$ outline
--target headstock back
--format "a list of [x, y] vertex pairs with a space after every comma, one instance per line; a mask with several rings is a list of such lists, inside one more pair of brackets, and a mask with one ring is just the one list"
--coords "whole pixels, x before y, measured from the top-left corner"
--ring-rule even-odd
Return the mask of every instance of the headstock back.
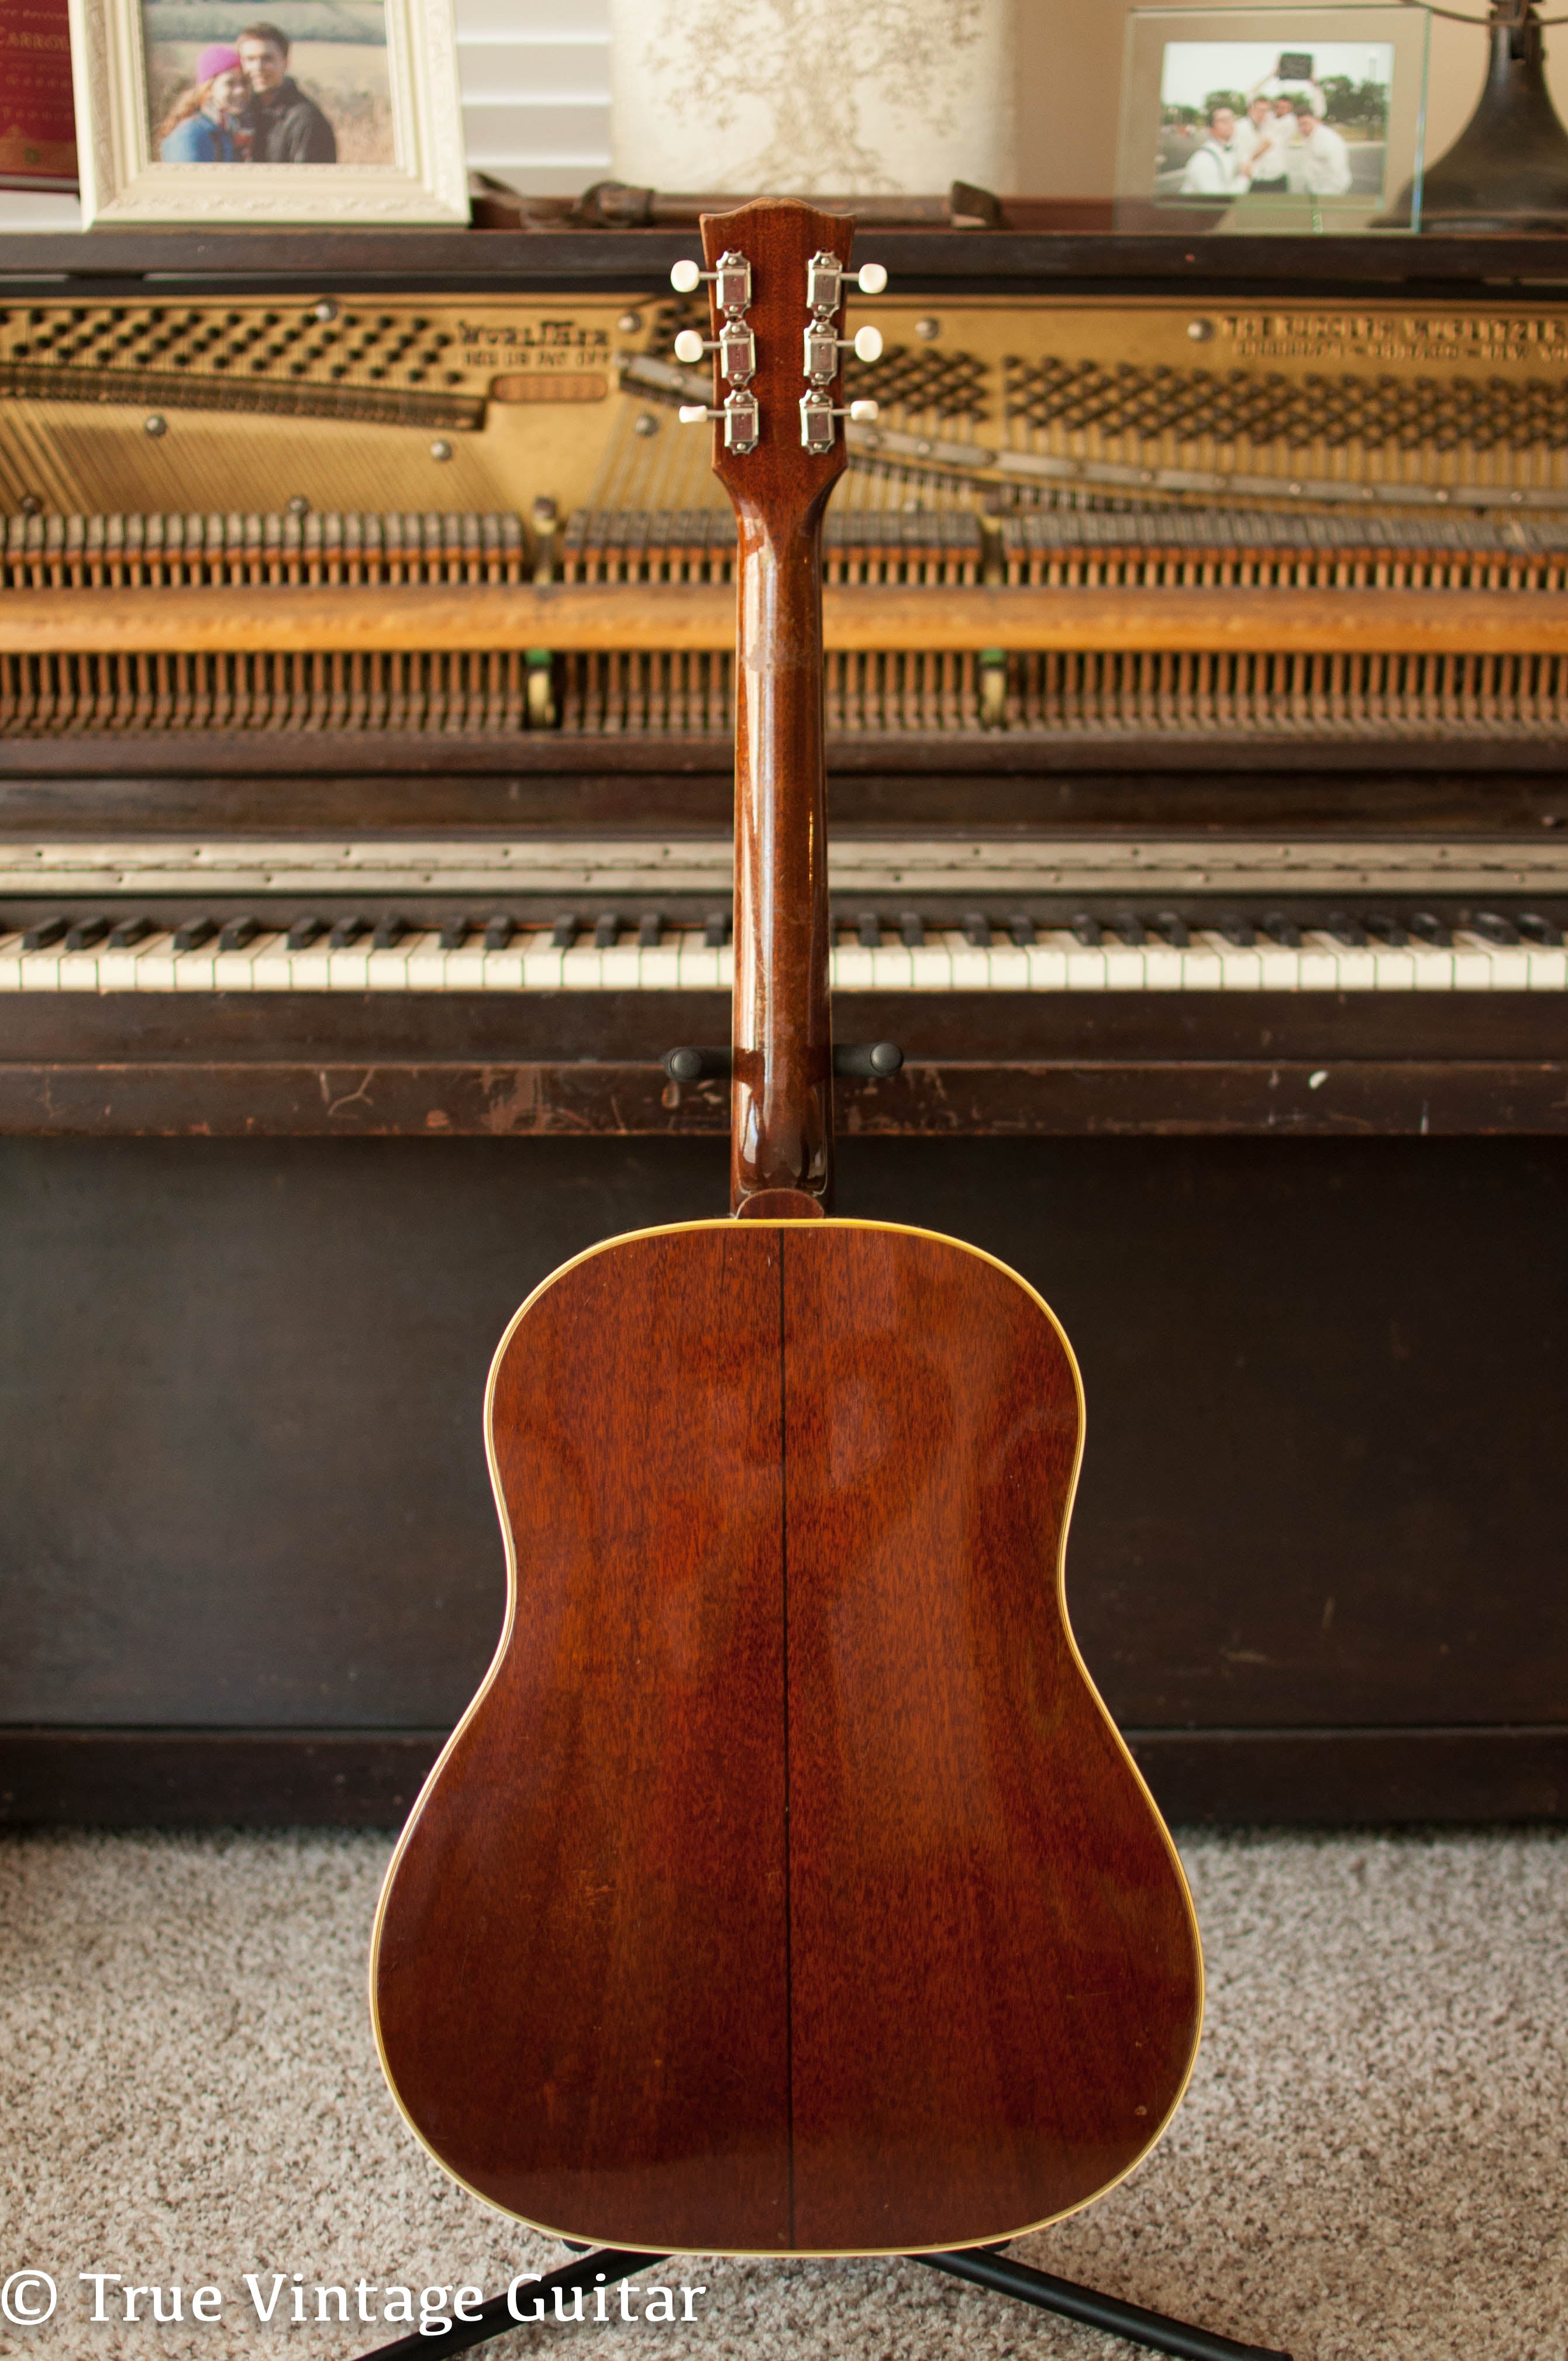
[[[853, 217], [819, 212], [793, 200], [762, 199], [729, 213], [700, 217], [709, 287], [716, 412], [754, 409], [755, 445], [748, 449], [727, 418], [716, 419], [714, 468], [739, 511], [784, 536], [821, 506], [847, 462], [841, 418], [819, 415], [841, 408], [839, 353], [819, 341], [817, 364], [832, 361], [831, 379], [807, 379], [805, 335], [814, 320], [835, 340], [841, 338], [848, 268], [854, 233]], [[816, 400], [815, 448], [803, 442], [802, 400]], [[836, 285], [832, 273], [810, 269], [815, 257], [829, 258], [839, 266]], [[751, 358], [752, 374], [738, 382], [725, 371], [744, 368]]]

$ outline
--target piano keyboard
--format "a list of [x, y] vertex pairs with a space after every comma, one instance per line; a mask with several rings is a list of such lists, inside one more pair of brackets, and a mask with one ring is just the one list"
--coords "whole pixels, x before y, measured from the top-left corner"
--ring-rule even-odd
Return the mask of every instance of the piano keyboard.
[[[306, 920], [283, 932], [244, 921], [168, 929], [105, 920], [80, 922], [40, 942], [48, 926], [0, 935], [0, 992], [162, 993], [521, 993], [729, 990], [733, 957], [708, 928], [644, 926], [609, 940], [603, 923], [585, 939], [562, 939], [571, 929], [477, 924], [458, 942], [455, 928], [407, 929], [359, 921], [356, 930]], [[1414, 940], [1396, 923], [1383, 940], [1353, 920], [1337, 931], [1284, 924], [1241, 942], [1202, 924], [1170, 928], [1179, 939], [1122, 940], [1112, 928], [1022, 928], [1034, 940], [977, 939], [981, 928], [911, 926], [914, 941], [865, 926], [841, 933], [832, 954], [832, 987], [840, 993], [1558, 992], [1568, 990], [1568, 956], [1556, 926], [1537, 922], [1545, 939], [1491, 940], [1465, 928], [1435, 929], [1449, 940]], [[1492, 922], [1500, 934], [1518, 931], [1508, 922]]]

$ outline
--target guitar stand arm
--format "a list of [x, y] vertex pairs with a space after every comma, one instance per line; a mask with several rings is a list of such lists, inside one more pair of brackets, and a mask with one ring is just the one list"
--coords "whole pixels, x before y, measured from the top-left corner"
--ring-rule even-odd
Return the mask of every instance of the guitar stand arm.
[[[1290, 2361], [1290, 2356], [1196, 2328], [1016, 2263], [994, 2248], [915, 2255], [911, 2260], [1184, 2361]], [[361, 2357], [361, 2361], [430, 2361], [433, 2355], [466, 2350], [504, 2334], [539, 2316], [531, 2313], [521, 2320], [506, 2293], [488, 2299], [469, 2321], [454, 2321], [437, 2334], [413, 2333]], [[528, 2301], [538, 2298], [547, 2314], [555, 2291], [590, 2293], [669, 2258], [663, 2254], [602, 2249], [577, 2255], [568, 2264], [527, 2283]]]
[[1290, 2361], [1290, 2356], [1245, 2344], [1125, 2302], [1018, 2263], [994, 2248], [915, 2255], [910, 2259], [996, 2292], [1091, 2326], [1182, 2361]]

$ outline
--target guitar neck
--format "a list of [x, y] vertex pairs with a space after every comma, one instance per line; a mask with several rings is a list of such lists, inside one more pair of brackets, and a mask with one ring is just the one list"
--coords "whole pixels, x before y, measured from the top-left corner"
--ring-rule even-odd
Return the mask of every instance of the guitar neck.
[[853, 222], [791, 202], [766, 200], [702, 221], [715, 357], [715, 468], [735, 504], [739, 536], [736, 690], [735, 973], [732, 1027], [731, 1210], [740, 1217], [825, 1213], [832, 1186], [832, 1064], [823, 696], [821, 546], [825, 505], [845, 465], [839, 346]]

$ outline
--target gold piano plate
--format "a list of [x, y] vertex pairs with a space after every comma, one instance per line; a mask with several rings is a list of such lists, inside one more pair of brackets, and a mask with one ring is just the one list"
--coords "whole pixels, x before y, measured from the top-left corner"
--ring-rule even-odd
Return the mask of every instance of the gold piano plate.
[[[846, 391], [882, 405], [876, 426], [852, 428], [844, 508], [1034, 506], [1273, 509], [1290, 512], [1568, 511], [1568, 309], [1512, 302], [1465, 313], [1440, 304], [1206, 306], [1178, 298], [888, 297], [862, 303], [886, 340], [879, 361], [847, 365]], [[159, 294], [0, 308], [0, 511], [225, 511], [297, 501], [335, 510], [526, 511], [541, 496], [568, 510], [689, 511], [716, 505], [704, 438], [677, 425], [675, 407], [707, 390], [707, 374], [674, 363], [674, 335], [697, 318], [689, 299], [600, 296], [562, 298], [174, 299]]]

